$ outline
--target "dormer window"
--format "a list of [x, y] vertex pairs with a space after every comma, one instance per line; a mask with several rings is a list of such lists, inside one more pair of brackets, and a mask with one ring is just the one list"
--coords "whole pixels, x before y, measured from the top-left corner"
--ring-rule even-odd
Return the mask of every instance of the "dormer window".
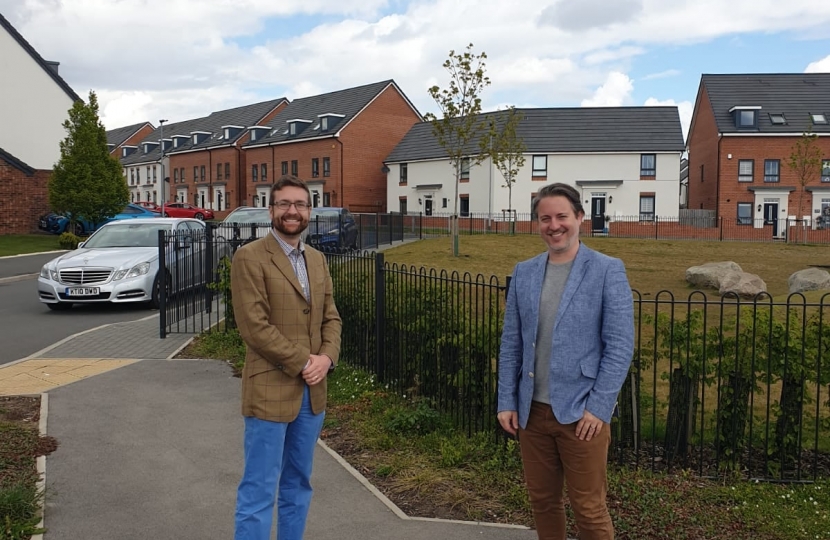
[[778, 113], [769, 113], [770, 122], [774, 125], [786, 125], [786, 119], [784, 114]]
[[750, 128], [757, 128], [758, 124], [758, 111], [762, 108], [759, 106], [735, 106], [728, 111], [733, 114], [736, 127], [745, 129]]
[[292, 119], [287, 121], [288, 125], [287, 136], [294, 136], [298, 135], [303, 132], [304, 129], [312, 123], [310, 120], [300, 119]]
[[322, 117], [321, 120], [320, 126], [322, 131], [327, 131], [329, 128], [329, 117]]
[[182, 147], [186, 144], [186, 142], [189, 138], [188, 136], [182, 135], [175, 135], [172, 137], [173, 141], [173, 148], [177, 148]]
[[195, 131], [191, 133], [192, 141], [192, 145], [196, 146], [201, 143], [208, 139], [212, 134], [211, 132], [201, 131]]
[[345, 115], [334, 113], [325, 113], [317, 116], [320, 118], [320, 131], [323, 132], [327, 131], [335, 126]]
[[811, 114], [811, 119], [813, 124], [816, 125], [823, 125], [828, 123], [827, 119], [825, 114]]
[[297, 134], [297, 124], [296, 122], [292, 122], [289, 126], [289, 135], [293, 136]]

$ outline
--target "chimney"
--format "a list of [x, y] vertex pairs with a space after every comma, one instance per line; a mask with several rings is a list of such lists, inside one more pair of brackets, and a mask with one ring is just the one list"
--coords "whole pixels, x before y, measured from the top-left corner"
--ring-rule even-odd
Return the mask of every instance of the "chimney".
[[59, 68], [60, 62], [55, 61], [51, 61], [45, 60], [45, 62], [49, 68], [53, 71], [55, 75], [59, 75]]

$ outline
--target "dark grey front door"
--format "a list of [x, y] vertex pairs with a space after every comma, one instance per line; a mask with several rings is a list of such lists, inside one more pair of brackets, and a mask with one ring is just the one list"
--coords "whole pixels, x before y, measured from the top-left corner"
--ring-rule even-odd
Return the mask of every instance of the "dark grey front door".
[[425, 210], [425, 215], [430, 216], [432, 215], [433, 211], [433, 203], [432, 199], [426, 199], [424, 200]]
[[592, 197], [591, 208], [591, 213], [592, 231], [603, 231], [605, 227], [605, 208], [606, 202], [604, 197]]
[[764, 203], [764, 225], [771, 225], [773, 237], [779, 237], [778, 216], [779, 207], [778, 203]]

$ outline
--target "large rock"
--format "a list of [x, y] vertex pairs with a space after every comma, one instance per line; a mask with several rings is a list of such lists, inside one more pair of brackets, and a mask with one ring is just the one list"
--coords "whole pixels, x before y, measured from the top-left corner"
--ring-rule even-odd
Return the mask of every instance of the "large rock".
[[742, 268], [737, 263], [730, 261], [709, 263], [698, 266], [691, 267], [686, 270], [686, 281], [695, 287], [719, 289], [721, 285], [721, 280], [727, 273], [742, 272]]
[[731, 272], [723, 275], [720, 282], [719, 293], [722, 297], [727, 294], [734, 294], [741, 298], [751, 299], [759, 294], [767, 291], [766, 283], [757, 275], [744, 272]]
[[818, 268], [810, 268], [794, 272], [788, 279], [789, 292], [790, 294], [808, 291], [830, 289], [830, 274], [825, 270]]

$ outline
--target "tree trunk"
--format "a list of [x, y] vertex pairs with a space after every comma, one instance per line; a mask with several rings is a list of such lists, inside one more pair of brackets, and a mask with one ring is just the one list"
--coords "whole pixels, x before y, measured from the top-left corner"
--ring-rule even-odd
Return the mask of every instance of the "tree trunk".
[[742, 374], [733, 372], [728, 375], [728, 384], [721, 388], [718, 406], [718, 432], [716, 442], [720, 461], [730, 459], [733, 465], [737, 464], [735, 460], [742, 452], [746, 443], [744, 436], [748, 415], [748, 406], [751, 387], [751, 380]]
[[800, 452], [800, 433], [801, 425], [800, 421], [803, 410], [804, 390], [802, 381], [792, 376], [792, 374], [782, 378], [782, 384], [779, 415], [776, 423], [775, 442], [774, 440], [775, 457], [782, 466], [782, 473], [784, 468], [797, 462]]
[[696, 380], [686, 374], [682, 367], [677, 367], [672, 374], [670, 384], [669, 407], [665, 438], [665, 447], [666, 459], [670, 463], [677, 457], [686, 457], [692, 434], [697, 400], [696, 396], [697, 384]]

